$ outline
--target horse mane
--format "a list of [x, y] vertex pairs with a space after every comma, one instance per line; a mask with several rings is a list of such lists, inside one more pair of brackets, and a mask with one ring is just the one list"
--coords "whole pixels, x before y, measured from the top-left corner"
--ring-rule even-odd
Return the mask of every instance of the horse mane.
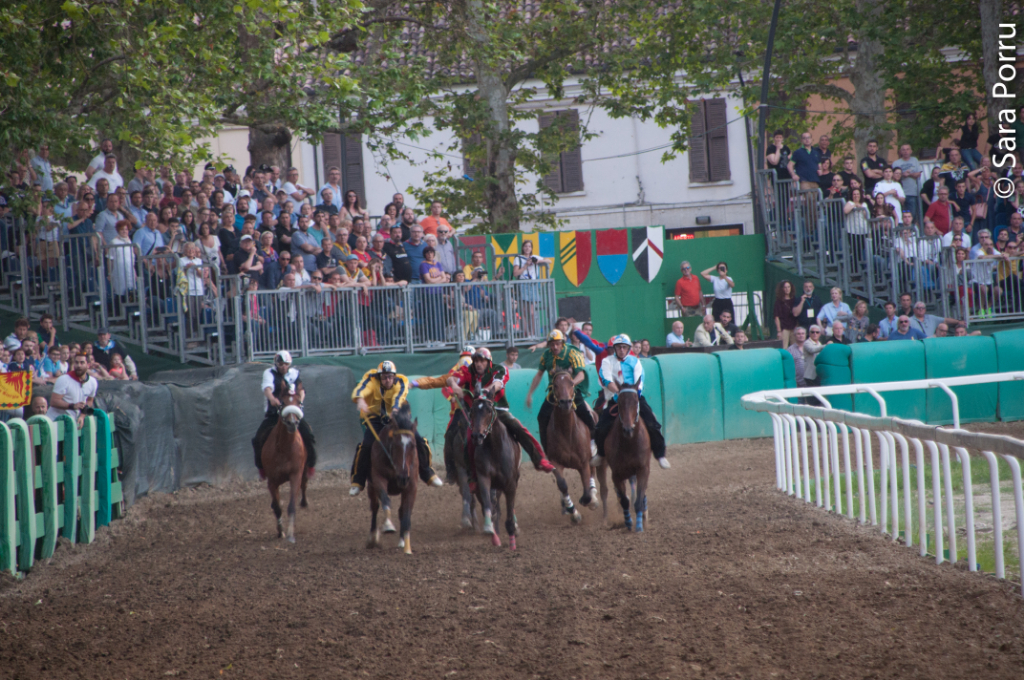
[[401, 406], [395, 416], [394, 421], [399, 429], [410, 430], [414, 430], [415, 426], [412, 419], [411, 412], [411, 407], [409, 403], [405, 401]]
[[273, 393], [275, 397], [279, 398], [289, 392], [290, 386], [283, 376], [276, 369], [273, 371], [274, 377], [274, 384]]

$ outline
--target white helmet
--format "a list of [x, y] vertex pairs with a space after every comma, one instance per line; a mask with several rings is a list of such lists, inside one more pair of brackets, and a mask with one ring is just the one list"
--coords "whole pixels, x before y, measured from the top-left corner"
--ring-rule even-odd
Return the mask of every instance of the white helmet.
[[292, 358], [290, 352], [286, 350], [281, 350], [276, 354], [275, 359], [275, 363], [286, 364], [292, 364]]

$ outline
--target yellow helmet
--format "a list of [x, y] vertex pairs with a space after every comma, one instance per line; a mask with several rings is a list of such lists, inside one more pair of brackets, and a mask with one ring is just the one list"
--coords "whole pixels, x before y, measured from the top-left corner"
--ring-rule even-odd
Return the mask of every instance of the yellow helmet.
[[559, 341], [564, 342], [566, 341], [566, 337], [564, 333], [558, 329], [553, 329], [547, 337], [547, 342]]
[[393, 374], [398, 373], [395, 365], [392, 361], [386, 360], [380, 363], [377, 368], [377, 374], [379, 375], [388, 373]]

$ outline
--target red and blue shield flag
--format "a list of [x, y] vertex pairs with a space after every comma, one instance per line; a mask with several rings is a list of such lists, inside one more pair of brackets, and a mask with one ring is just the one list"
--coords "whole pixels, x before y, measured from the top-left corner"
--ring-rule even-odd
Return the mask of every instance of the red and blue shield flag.
[[628, 234], [626, 229], [610, 229], [596, 232], [596, 251], [598, 267], [607, 280], [614, 285], [620, 280], [624, 273], [629, 260]]

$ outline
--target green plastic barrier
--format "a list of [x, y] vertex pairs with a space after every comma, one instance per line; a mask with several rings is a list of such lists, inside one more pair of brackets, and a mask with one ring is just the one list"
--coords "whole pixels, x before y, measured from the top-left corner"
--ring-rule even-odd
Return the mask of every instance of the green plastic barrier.
[[[852, 384], [852, 372], [850, 368], [850, 359], [851, 353], [850, 346], [839, 344], [831, 344], [824, 347], [816, 357], [815, 364], [818, 377], [822, 386], [847, 385]], [[827, 398], [834, 409], [852, 410], [853, 406], [852, 395], [834, 395]]]
[[719, 361], [714, 354], [664, 354], [656, 357], [662, 379], [663, 406], [665, 417], [662, 421], [667, 444], [683, 444], [724, 439], [722, 383]]
[[[664, 425], [665, 415], [663, 404], [663, 383], [660, 366], [654, 358], [640, 359], [644, 372], [644, 386], [643, 395], [658, 421]], [[592, 405], [597, 396], [596, 392], [590, 400]], [[592, 381], [596, 388], [598, 383]]]
[[792, 354], [786, 349], [778, 349], [782, 359], [782, 363], [784, 383], [787, 388], [797, 388], [795, 370], [795, 361]]
[[[859, 383], [922, 380], [926, 378], [925, 351], [923, 342], [907, 340], [863, 343], [851, 345], [851, 360], [852, 382]], [[888, 415], [925, 421], [927, 413], [926, 390], [910, 390], [882, 394], [886, 402]], [[854, 394], [854, 410], [867, 415], [881, 415], [878, 403], [870, 394]]]
[[[713, 353], [720, 363], [723, 404], [723, 420], [724, 438], [731, 439], [773, 436], [772, 420], [768, 414], [745, 410], [741, 404], [741, 397], [752, 392], [770, 389], [782, 389], [784, 385], [782, 358], [776, 349], [765, 348], [746, 351], [728, 351]], [[696, 398], [708, 398], [707, 388], [697, 389]]]
[[[525, 399], [531, 382], [537, 371], [533, 369], [519, 369], [510, 371], [510, 378], [506, 388], [506, 397], [509, 403], [511, 412], [539, 441], [539, 430], [537, 424], [537, 415], [545, 397], [548, 383], [547, 376], [543, 376], [533, 396], [531, 409], [525, 408]], [[597, 376], [592, 376], [591, 385], [593, 386]]]
[[16, 515], [16, 502], [17, 482], [16, 478], [13, 436], [6, 424], [0, 423], [0, 570], [9, 572], [13, 574], [17, 572], [16, 553], [18, 538]]
[[843, 367], [849, 368], [851, 352], [851, 346], [835, 343], [827, 345], [818, 353], [815, 363], [816, 366], [827, 365]]
[[[414, 389], [410, 391], [408, 399], [413, 419], [417, 421], [417, 431], [427, 441], [431, 448], [433, 461], [443, 460], [444, 433], [447, 427], [449, 408], [449, 403], [440, 389], [422, 390]], [[413, 379], [422, 376], [408, 376]]]
[[[927, 373], [928, 378], [941, 378], [994, 373], [998, 371], [995, 341], [989, 336], [969, 336], [960, 338], [931, 338], [924, 341]], [[958, 396], [961, 423], [978, 422], [991, 422], [996, 415], [998, 400], [998, 383], [952, 387], [953, 392]], [[927, 415], [929, 423], [948, 424], [954, 422], [950, 399], [941, 389], [930, 389], [927, 393]]]
[[[1024, 371], [1024, 329], [996, 332], [991, 336], [995, 344], [997, 357], [997, 367], [999, 372]], [[1007, 421], [1024, 419], [1024, 381], [998, 383], [998, 407], [1000, 420]]]

